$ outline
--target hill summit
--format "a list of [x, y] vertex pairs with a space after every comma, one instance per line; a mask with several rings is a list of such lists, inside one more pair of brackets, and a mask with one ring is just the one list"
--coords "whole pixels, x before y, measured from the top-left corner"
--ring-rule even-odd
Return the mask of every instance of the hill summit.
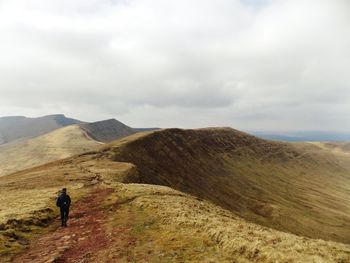
[[89, 136], [95, 140], [100, 142], [107, 143], [120, 138], [133, 134], [137, 132], [136, 130], [130, 127], [115, 119], [107, 119], [109, 120], [105, 120], [92, 123], [83, 123], [79, 125], [84, 131], [86, 131]]

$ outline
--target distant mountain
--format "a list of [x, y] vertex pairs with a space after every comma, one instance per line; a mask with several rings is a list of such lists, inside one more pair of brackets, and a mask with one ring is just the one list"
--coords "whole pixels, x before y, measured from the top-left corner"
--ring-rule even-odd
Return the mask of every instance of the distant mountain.
[[160, 128], [133, 128], [134, 130], [138, 132], [142, 132], [153, 131], [160, 130]]
[[56, 114], [35, 118], [30, 118], [22, 116], [18, 116], [0, 117], [0, 145], [2, 145], [13, 142], [21, 141], [43, 135], [45, 134], [66, 126], [77, 124], [93, 139], [97, 141], [107, 143], [138, 132], [142, 132], [156, 130], [159, 128], [132, 128], [115, 119], [104, 120], [90, 123], [81, 121], [76, 119], [68, 118], [62, 114]]
[[37, 118], [29, 118], [22, 116], [0, 117], [0, 145], [15, 141], [20, 140], [31, 138], [42, 135], [57, 129], [63, 127], [74, 124], [81, 124], [82, 122], [78, 120], [65, 117], [63, 114], [57, 114], [55, 115], [50, 115]]
[[350, 141], [350, 133], [340, 132], [336, 132], [314, 131], [306, 131], [284, 132], [265, 132], [255, 131], [250, 133], [261, 138], [270, 140], [281, 141], [295, 142], [306, 141], [314, 142], [319, 141]]
[[139, 131], [130, 127], [120, 122], [115, 119], [107, 119], [109, 120], [105, 120], [92, 123], [83, 123], [79, 125], [91, 138], [97, 141], [107, 143], [135, 133]]
[[78, 120], [68, 118], [63, 115], [51, 115], [38, 118], [14, 117], [6, 117], [0, 118], [0, 131], [3, 139], [0, 144], [0, 176], [12, 173], [17, 171], [65, 158], [94, 149], [103, 143], [107, 143], [136, 133], [142, 131], [154, 130], [149, 128], [141, 129], [134, 129], [114, 119], [105, 120], [91, 123], [85, 123]]
[[0, 176], [1, 176], [32, 167], [47, 163], [53, 161], [69, 157], [73, 155], [93, 150], [102, 144], [87, 136], [84, 130], [77, 125], [70, 125], [65, 127], [55, 130], [46, 134], [25, 140], [6, 144], [0, 146]]

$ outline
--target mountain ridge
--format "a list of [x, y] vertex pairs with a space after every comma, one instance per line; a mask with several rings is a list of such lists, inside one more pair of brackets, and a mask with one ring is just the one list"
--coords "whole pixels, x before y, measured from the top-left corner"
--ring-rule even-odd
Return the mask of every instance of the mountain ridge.
[[39, 136], [65, 126], [82, 123], [81, 121], [72, 118], [68, 118], [62, 114], [54, 114], [35, 118], [30, 118], [22, 116], [14, 116], [0, 117], [0, 145], [16, 141], [23, 140]]
[[[0, 145], [0, 163], [3, 163], [0, 167], [0, 176], [1, 176], [49, 162], [65, 158], [88, 151], [94, 150], [102, 144], [136, 133], [137, 131], [122, 123], [114, 119], [105, 120], [92, 123], [85, 123], [68, 118], [61, 114], [58, 114], [41, 117], [45, 119], [54, 120], [57, 124], [53, 130], [41, 135], [32, 137], [24, 137]], [[40, 125], [34, 117], [35, 123], [28, 122], [26, 126]], [[9, 117], [12, 122], [15, 118]], [[27, 120], [25, 117], [19, 119]]]

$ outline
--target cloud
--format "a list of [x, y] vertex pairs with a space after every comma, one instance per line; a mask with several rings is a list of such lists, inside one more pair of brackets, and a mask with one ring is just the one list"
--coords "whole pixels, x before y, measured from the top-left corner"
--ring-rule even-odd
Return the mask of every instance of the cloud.
[[348, 33], [350, 4], [345, 0], [278, 0], [219, 0], [214, 2], [210, 0], [167, 0], [75, 0], [43, 0], [1, 0], [0, 5], [0, 115], [38, 115], [59, 112], [86, 120], [115, 117], [135, 126], [172, 126], [193, 127], [218, 125], [231, 126], [242, 129], [325, 129], [346, 130], [350, 128], [350, 90], [348, 77], [350, 68], [350, 37]]

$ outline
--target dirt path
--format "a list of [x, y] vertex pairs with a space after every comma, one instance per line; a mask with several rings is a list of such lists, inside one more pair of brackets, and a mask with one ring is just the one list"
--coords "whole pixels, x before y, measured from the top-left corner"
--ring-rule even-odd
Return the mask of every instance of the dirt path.
[[[72, 206], [68, 227], [64, 228], [61, 227], [41, 237], [32, 243], [29, 248], [20, 255], [14, 258], [12, 262], [19, 263], [47, 263], [51, 262], [60, 263], [77, 263], [88, 262], [95, 252], [99, 251], [107, 247], [110, 242], [102, 224], [104, 220], [107, 216], [107, 212], [102, 209], [101, 204], [105, 199], [114, 189], [105, 188], [97, 188], [89, 195]], [[59, 224], [58, 220], [55, 224]]]

